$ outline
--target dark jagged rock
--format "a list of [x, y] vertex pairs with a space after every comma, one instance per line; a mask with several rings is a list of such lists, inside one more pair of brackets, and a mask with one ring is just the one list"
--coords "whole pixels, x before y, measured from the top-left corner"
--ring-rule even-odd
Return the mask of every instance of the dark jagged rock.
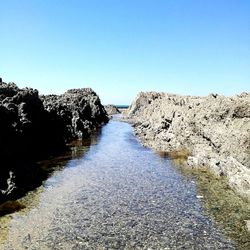
[[103, 122], [107, 122], [108, 120], [106, 112], [103, 106], [102, 106], [99, 98], [93, 90], [89, 88], [85, 88], [81, 89], [76, 89], [68, 90], [65, 94], [58, 96], [54, 95], [44, 96], [40, 97], [43, 101], [45, 109], [53, 116], [55, 116], [60, 120], [63, 125], [63, 129], [64, 139], [67, 142], [73, 139], [79, 138], [83, 138], [89, 136], [92, 131], [99, 127]]
[[58, 153], [63, 152], [66, 148], [66, 144], [72, 140], [89, 136], [92, 131], [97, 129], [104, 123], [108, 121], [107, 114], [98, 97], [94, 91], [90, 89], [73, 89], [60, 96], [52, 95], [39, 97], [38, 91], [30, 88], [20, 89], [13, 83], [2, 83], [0, 85], [0, 184], [0, 202], [8, 198], [21, 194], [26, 190], [31, 189], [40, 184], [43, 179], [46, 178], [46, 174], [36, 165], [36, 161]]
[[32, 158], [37, 159], [46, 155], [50, 154], [53, 149], [59, 150], [63, 149], [65, 145], [60, 128], [60, 125], [57, 121], [56, 117], [53, 118], [45, 109], [42, 101], [38, 95], [38, 91], [29, 88], [19, 89], [15, 84], [10, 84], [2, 83], [0, 86], [0, 116], [1, 120], [0, 129], [0, 153], [1, 159], [3, 158], [15, 156], [15, 158], [24, 159], [30, 159]]

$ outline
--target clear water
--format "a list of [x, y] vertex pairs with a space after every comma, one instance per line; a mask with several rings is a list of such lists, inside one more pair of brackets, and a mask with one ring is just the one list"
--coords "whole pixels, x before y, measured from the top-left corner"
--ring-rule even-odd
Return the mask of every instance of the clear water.
[[210, 219], [205, 215], [196, 191], [195, 183], [185, 178], [171, 166], [171, 162], [167, 159], [162, 158], [149, 149], [142, 147], [134, 136], [132, 128], [129, 124], [114, 120], [104, 126], [96, 144], [91, 146], [86, 154], [79, 158], [68, 162], [64, 169], [56, 172], [45, 182], [43, 190], [39, 193], [39, 200], [28, 211], [15, 213], [9, 223], [6, 238], [0, 249], [122, 249], [234, 249], [232, 242], [226, 239]]

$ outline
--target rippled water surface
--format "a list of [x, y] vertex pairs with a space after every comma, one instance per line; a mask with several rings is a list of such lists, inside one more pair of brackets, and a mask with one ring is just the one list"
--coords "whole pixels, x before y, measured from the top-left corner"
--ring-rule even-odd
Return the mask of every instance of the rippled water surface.
[[8, 232], [0, 249], [136, 249], [234, 249], [232, 242], [228, 241], [204, 213], [196, 192], [195, 183], [185, 178], [172, 167], [169, 160], [161, 158], [149, 149], [142, 147], [134, 136], [131, 126], [126, 123], [114, 120], [104, 126], [98, 140], [97, 144], [90, 146], [89, 151], [79, 159], [69, 161], [63, 170], [55, 172], [53, 176], [48, 179], [38, 193], [39, 199], [27, 211], [14, 214], [8, 222]]

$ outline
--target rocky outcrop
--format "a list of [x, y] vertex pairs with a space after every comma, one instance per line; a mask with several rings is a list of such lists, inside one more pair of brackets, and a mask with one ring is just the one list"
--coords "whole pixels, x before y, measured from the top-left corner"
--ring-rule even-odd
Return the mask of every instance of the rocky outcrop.
[[109, 116], [113, 116], [112, 115], [121, 113], [117, 107], [115, 105], [109, 104], [110, 105], [106, 105], [104, 106], [106, 111]]
[[45, 109], [51, 117], [55, 117], [59, 120], [62, 125], [63, 130], [61, 134], [65, 135], [64, 136], [64, 141], [68, 142], [73, 139], [77, 139], [81, 138], [88, 137], [92, 131], [100, 127], [101, 124], [108, 121], [107, 113], [102, 105], [98, 96], [92, 89], [88, 88], [81, 89], [75, 89], [69, 90], [64, 94], [59, 96], [55, 95], [41, 96]]
[[0, 85], [0, 184], [0, 202], [5, 199], [19, 194], [40, 184], [46, 175], [35, 163], [36, 161], [66, 150], [66, 144], [72, 140], [89, 136], [92, 131], [97, 129], [104, 123], [108, 121], [107, 114], [98, 97], [94, 91], [90, 89], [73, 89], [60, 96], [52, 95], [39, 97], [38, 91], [30, 88], [20, 89], [13, 83], [2, 83]]
[[202, 166], [210, 167], [217, 175], [225, 175], [228, 179], [230, 186], [236, 190], [244, 197], [250, 200], [250, 94], [246, 93], [236, 96], [230, 97], [220, 96], [216, 94], [212, 94], [206, 97], [181, 96], [171, 94], [152, 92], [148, 93], [140, 93], [130, 107], [128, 111], [128, 118], [133, 120], [135, 128], [135, 132], [142, 140], [145, 145], [153, 148], [158, 151], [173, 152], [185, 150], [189, 152], [187, 159], [187, 165], [191, 167]]

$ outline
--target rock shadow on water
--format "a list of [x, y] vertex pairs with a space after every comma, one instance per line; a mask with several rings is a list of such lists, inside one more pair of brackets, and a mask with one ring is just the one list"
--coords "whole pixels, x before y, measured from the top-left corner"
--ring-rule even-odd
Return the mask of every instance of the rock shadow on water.
[[[0, 200], [0, 217], [9, 214], [13, 213], [20, 210], [24, 208], [25, 206], [17, 200], [25, 196], [29, 191], [34, 189], [42, 185], [44, 181], [48, 179], [51, 175], [55, 174], [55, 171], [59, 171], [64, 168], [69, 166], [70, 161], [80, 160], [87, 151], [89, 150], [90, 146], [97, 144], [100, 136], [100, 130], [98, 130], [89, 137], [81, 140], [77, 140], [73, 141], [67, 145], [67, 151], [63, 154], [52, 156], [45, 160], [34, 163], [23, 162], [17, 161], [8, 161], [9, 165], [12, 165], [15, 170], [15, 174], [13, 182], [13, 189], [11, 193], [7, 196], [8, 200]], [[10, 183], [6, 183], [6, 188], [4, 185], [1, 190], [6, 189], [9, 184], [10, 187]], [[8, 171], [4, 174], [8, 175], [10, 173]], [[28, 172], [32, 167], [33, 171], [29, 171]]]
[[0, 205], [0, 245], [5, 242], [8, 237], [9, 231], [9, 227], [12, 220], [13, 213], [27, 214], [32, 209], [39, 206], [41, 195], [44, 191], [44, 185], [42, 185], [42, 181], [48, 179], [49, 176], [56, 174], [57, 171], [62, 171], [64, 168], [69, 166], [70, 161], [78, 160], [82, 158], [86, 154], [90, 147], [97, 144], [99, 140], [101, 134], [101, 130], [98, 130], [89, 137], [82, 140], [77, 140], [73, 141], [67, 145], [68, 149], [65, 153], [55, 157], [55, 156], [43, 161], [37, 162], [37, 167], [44, 173], [46, 173], [41, 181], [36, 183], [38, 188], [32, 188], [32, 192], [26, 187], [23, 191], [23, 193], [19, 193], [14, 196], [10, 198], [12, 199], [6, 201]]
[[250, 219], [250, 203], [246, 200], [234, 192], [230, 187], [225, 177], [222, 176], [218, 177], [208, 168], [204, 167], [190, 168], [185, 164], [189, 154], [187, 150], [181, 150], [183, 151], [171, 152], [157, 152], [161, 157], [170, 159], [172, 164], [175, 168], [178, 171], [186, 178], [191, 181], [195, 182], [197, 190], [197, 198], [200, 199], [206, 214], [213, 219], [218, 227], [224, 232], [226, 236], [233, 240], [236, 244], [237, 249], [250, 249], [250, 229], [248, 226]]

